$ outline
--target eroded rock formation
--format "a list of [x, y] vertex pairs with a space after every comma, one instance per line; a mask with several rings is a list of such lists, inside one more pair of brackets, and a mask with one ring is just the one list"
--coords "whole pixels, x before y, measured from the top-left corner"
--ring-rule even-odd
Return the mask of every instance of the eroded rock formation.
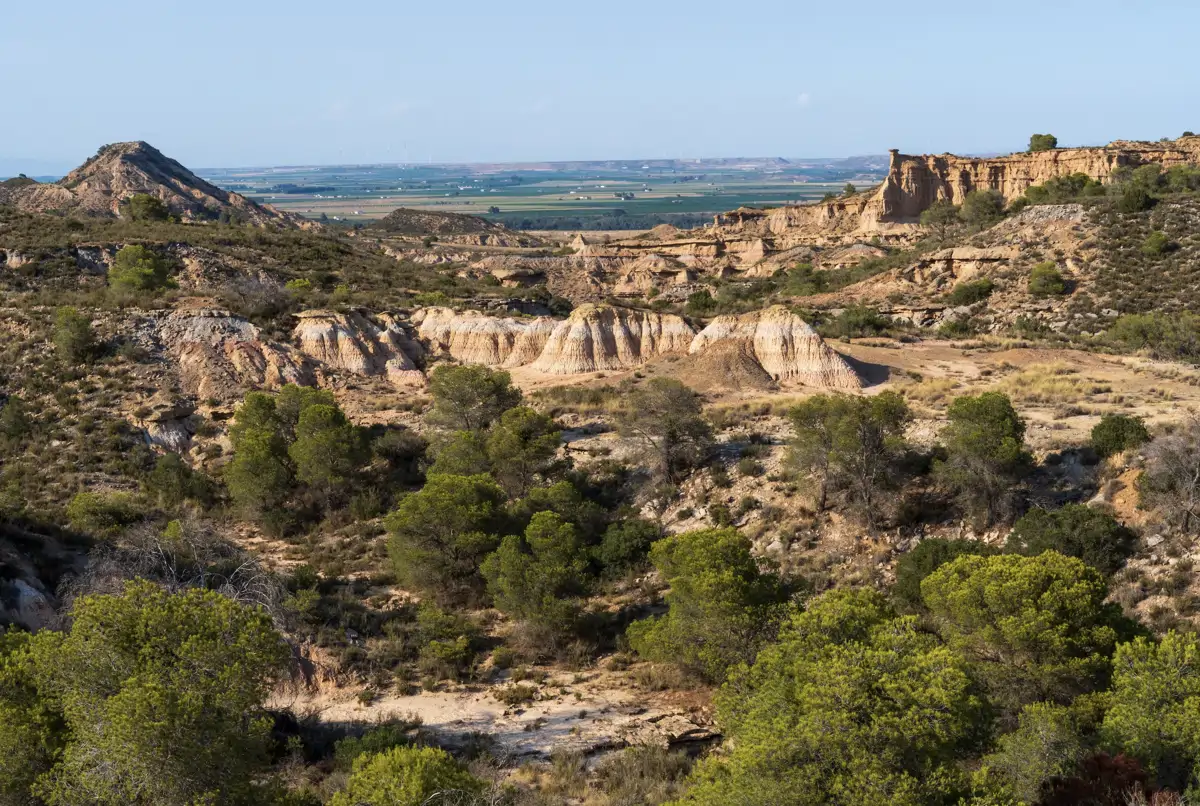
[[794, 380], [817, 387], [836, 389], [856, 389], [861, 387], [860, 379], [846, 361], [829, 347], [811, 326], [782, 306], [774, 306], [763, 310], [741, 315], [720, 316], [713, 320], [691, 343], [689, 352], [693, 354], [703, 353], [724, 343], [734, 343], [745, 345], [765, 371], [778, 381]]
[[570, 374], [629, 369], [640, 365], [660, 354], [686, 351], [696, 333], [682, 318], [672, 315], [629, 309], [584, 305], [574, 310], [568, 319], [558, 324], [551, 334], [540, 356], [531, 365], [533, 369], [550, 374]]
[[211, 309], [184, 309], [171, 312], [160, 324], [159, 336], [163, 344], [179, 363], [181, 384], [185, 392], [199, 399], [229, 400], [239, 398], [247, 389], [276, 387], [289, 383], [308, 385], [314, 384], [314, 376], [300, 355], [287, 346], [264, 339], [257, 326], [226, 311]]

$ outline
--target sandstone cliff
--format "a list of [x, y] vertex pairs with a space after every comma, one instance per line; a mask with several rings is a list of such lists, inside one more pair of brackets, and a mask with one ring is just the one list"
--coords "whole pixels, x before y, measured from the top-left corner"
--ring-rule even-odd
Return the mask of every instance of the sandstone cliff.
[[724, 343], [733, 343], [744, 345], [768, 374], [778, 381], [795, 380], [809, 385], [834, 389], [860, 389], [861, 382], [844, 358], [834, 352], [808, 324], [782, 306], [774, 307], [738, 316], [732, 315], [718, 317], [696, 336], [689, 348], [691, 354], [705, 353]]
[[584, 305], [574, 310], [569, 318], [555, 327], [538, 359], [531, 365], [534, 370], [554, 374], [571, 374], [634, 368], [661, 354], [686, 351], [694, 336], [694, 330], [679, 316], [627, 309]]
[[244, 222], [260, 226], [310, 226], [308, 222], [252, 201], [238, 194], [223, 190], [207, 182], [145, 142], [138, 141], [111, 144], [103, 147], [98, 153], [54, 185], [34, 183], [0, 189], [0, 204], [9, 204], [31, 212], [58, 212], [107, 217], [118, 215], [121, 203], [134, 194], [148, 194], [158, 198], [182, 221], [208, 221], [226, 213]]

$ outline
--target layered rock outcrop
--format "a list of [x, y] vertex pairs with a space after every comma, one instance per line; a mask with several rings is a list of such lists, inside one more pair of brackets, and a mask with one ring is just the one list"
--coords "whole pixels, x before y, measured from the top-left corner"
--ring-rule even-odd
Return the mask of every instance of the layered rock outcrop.
[[532, 365], [533, 370], [554, 374], [571, 374], [628, 369], [639, 366], [654, 357], [666, 353], [686, 351], [696, 332], [679, 316], [629, 309], [584, 305], [574, 310], [568, 319], [558, 324], [550, 336], [542, 353]]
[[238, 399], [247, 389], [276, 387], [291, 383], [311, 386], [315, 381], [311, 368], [289, 347], [264, 339], [258, 327], [221, 309], [183, 309], [171, 312], [160, 324], [158, 334], [162, 343], [179, 363], [181, 384], [185, 392], [199, 399]]
[[843, 357], [832, 350], [811, 326], [782, 306], [774, 306], [763, 310], [741, 315], [719, 316], [695, 337], [689, 348], [690, 353], [699, 354], [731, 344], [743, 345], [771, 377], [780, 381], [790, 380], [824, 388], [839, 389], [856, 389], [861, 387], [860, 379]]

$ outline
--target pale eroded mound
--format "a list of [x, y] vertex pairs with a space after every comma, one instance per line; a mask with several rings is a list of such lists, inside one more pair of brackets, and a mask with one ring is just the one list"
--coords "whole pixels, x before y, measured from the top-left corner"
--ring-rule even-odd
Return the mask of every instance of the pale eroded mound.
[[861, 387], [861, 381], [843, 357], [832, 350], [808, 324], [782, 306], [774, 306], [763, 310], [741, 315], [717, 316], [692, 342], [688, 351], [694, 355], [707, 352], [723, 342], [743, 343], [767, 373], [777, 380], [795, 380], [809, 385], [835, 389], [856, 389]]
[[686, 351], [696, 332], [679, 316], [643, 311], [585, 305], [574, 310], [568, 319], [558, 324], [550, 335], [542, 353], [532, 365], [533, 369], [550, 374], [577, 374], [597, 371], [622, 370], [639, 366], [657, 355]]

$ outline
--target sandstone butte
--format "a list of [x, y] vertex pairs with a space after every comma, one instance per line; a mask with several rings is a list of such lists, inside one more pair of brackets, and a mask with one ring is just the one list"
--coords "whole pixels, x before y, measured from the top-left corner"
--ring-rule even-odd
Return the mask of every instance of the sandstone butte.
[[834, 389], [859, 389], [861, 380], [844, 358], [830, 348], [811, 326], [782, 306], [773, 306], [766, 309], [741, 315], [718, 316], [691, 341], [690, 354], [702, 354], [720, 345], [731, 343], [743, 345], [768, 374], [778, 381], [795, 380], [811, 386]]

